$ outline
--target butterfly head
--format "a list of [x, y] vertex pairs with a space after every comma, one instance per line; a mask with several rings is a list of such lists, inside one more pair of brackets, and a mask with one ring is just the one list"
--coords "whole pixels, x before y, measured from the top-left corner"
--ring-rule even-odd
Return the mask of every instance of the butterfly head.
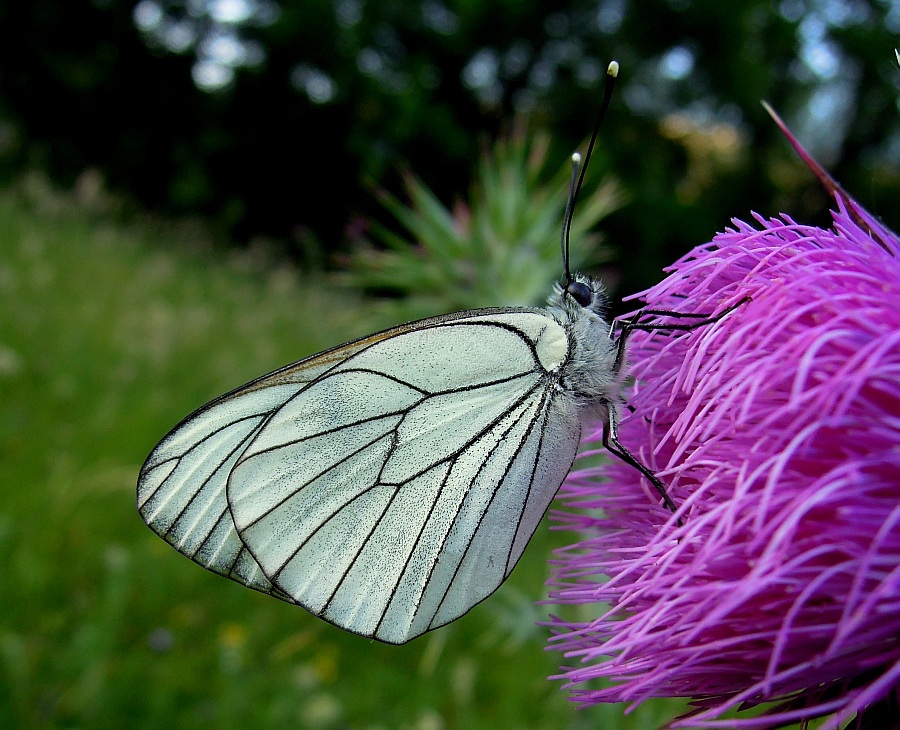
[[568, 283], [557, 283], [548, 302], [551, 308], [561, 308], [571, 317], [577, 317], [585, 312], [589, 312], [605, 321], [608, 315], [609, 301], [601, 280], [576, 272]]

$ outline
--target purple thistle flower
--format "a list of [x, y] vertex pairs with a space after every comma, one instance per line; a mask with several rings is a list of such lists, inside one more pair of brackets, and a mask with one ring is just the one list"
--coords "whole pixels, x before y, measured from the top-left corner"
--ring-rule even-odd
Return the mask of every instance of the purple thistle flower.
[[[577, 703], [640, 702], [651, 697], [692, 697], [696, 708], [673, 727], [774, 727], [832, 713], [834, 727], [857, 715], [868, 720], [891, 707], [875, 727], [900, 727], [900, 416], [900, 240], [851, 199], [800, 151], [837, 201], [831, 230], [802, 225], [786, 217], [741, 222], [675, 263], [665, 281], [640, 295], [647, 308], [687, 313], [719, 312], [748, 296], [752, 299], [715, 324], [680, 334], [635, 332], [628, 348], [635, 382], [629, 404], [635, 411], [620, 425], [619, 438], [668, 485], [684, 525], [659, 505], [655, 491], [634, 469], [617, 461], [571, 472], [559, 495], [575, 512], [553, 512], [561, 527], [582, 532], [584, 540], [556, 553], [551, 601], [600, 604], [598, 619], [583, 624], [553, 618], [550, 646], [578, 663], [559, 675]], [[765, 714], [725, 720], [722, 712], [765, 705]], [[600, 690], [581, 686], [594, 678], [608, 679]]]

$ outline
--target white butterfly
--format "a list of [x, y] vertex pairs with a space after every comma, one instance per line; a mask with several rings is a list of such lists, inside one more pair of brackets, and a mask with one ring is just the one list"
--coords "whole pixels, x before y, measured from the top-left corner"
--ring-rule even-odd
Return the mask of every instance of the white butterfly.
[[[650, 328], [637, 321], [628, 323], [617, 339], [605, 318], [607, 300], [599, 280], [569, 273], [564, 243], [566, 284], [556, 287], [547, 308], [492, 308], [456, 313], [410, 323], [333, 348], [262, 377], [207, 404], [178, 424], [151, 453], [139, 474], [138, 511], [150, 527], [183, 554], [212, 571], [294, 604], [346, 630], [397, 645], [456, 619], [494, 592], [511, 572], [574, 461], [584, 423], [605, 423], [605, 445], [648, 477], [672, 511], [676, 510], [662, 483], [616, 440], [617, 408], [625, 372], [624, 341], [630, 329]], [[563, 240], [577, 189], [573, 183]], [[672, 329], [691, 329], [707, 319]]]
[[584, 304], [558, 286], [547, 309], [498, 308], [469, 311], [414, 322], [334, 348], [269, 374], [211, 402], [185, 419], [154, 450], [140, 471], [137, 506], [146, 523], [179, 551], [210, 570], [295, 604], [345, 629], [390, 643], [402, 643], [455, 619], [495, 591], [512, 570], [574, 460], [584, 420], [606, 419], [619, 393], [621, 376], [614, 368], [618, 349], [603, 318], [605, 298], [599, 281], [577, 275], [569, 288], [588, 295]]

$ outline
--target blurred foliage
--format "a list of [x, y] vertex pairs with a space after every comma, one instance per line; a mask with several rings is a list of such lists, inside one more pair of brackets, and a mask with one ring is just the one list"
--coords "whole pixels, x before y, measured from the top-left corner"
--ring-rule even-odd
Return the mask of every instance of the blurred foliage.
[[636, 3], [625, 0], [504, 0], [488, 3], [465, 0], [95, 0], [84, 4], [35, 0], [0, 5], [0, 175], [9, 178], [36, 166], [67, 185], [90, 166], [102, 170], [113, 189], [126, 191], [151, 208], [212, 217], [239, 240], [267, 234], [297, 248], [313, 238], [334, 251], [348, 219], [384, 216], [358, 182], [367, 178], [399, 195], [405, 164], [445, 203], [465, 189], [480, 138], [493, 138], [513, 114], [525, 114], [552, 134], [551, 163], [560, 165], [589, 130], [604, 68], [612, 57], [622, 62], [621, 89], [603, 133], [596, 170], [610, 169], [624, 183], [632, 204], [604, 225], [622, 251], [623, 290], [630, 291], [657, 280], [661, 266], [751, 209], [770, 214], [783, 210], [812, 223], [828, 203], [758, 106], [763, 97], [780, 111], [805, 145], [870, 209], [898, 228], [900, 129], [897, 116], [898, 71], [893, 53], [900, 24], [900, 6], [891, 0], [663, 1]]
[[[478, 307], [543, 305], [560, 275], [560, 232], [566, 204], [565, 192], [571, 175], [571, 165], [551, 169], [548, 164], [549, 136], [545, 133], [530, 133], [520, 124], [482, 153], [467, 201], [446, 207], [422, 180], [410, 174], [404, 179], [410, 206], [384, 190], [377, 195], [402, 230], [400, 234], [387, 225], [373, 223], [368, 237], [361, 236], [348, 260], [343, 280], [346, 285], [370, 293], [401, 295], [394, 299], [381, 299], [395, 321]], [[601, 220], [625, 203], [616, 183], [611, 180], [590, 183], [581, 191], [571, 227], [571, 270], [597, 264], [609, 255], [599, 246], [599, 235], [591, 232]]]

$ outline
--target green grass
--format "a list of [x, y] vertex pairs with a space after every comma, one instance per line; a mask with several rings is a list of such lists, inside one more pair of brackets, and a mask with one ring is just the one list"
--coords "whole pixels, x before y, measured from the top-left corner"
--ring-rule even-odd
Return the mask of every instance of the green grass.
[[389, 647], [346, 634], [290, 606], [209, 573], [178, 554], [146, 528], [135, 511], [134, 484], [143, 458], [173, 424], [203, 402], [263, 372], [386, 324], [371, 321], [367, 303], [263, 256], [222, 250], [204, 242], [201, 228], [149, 220], [123, 222], [107, 205], [56, 194], [34, 181], [0, 195], [0, 610], [0, 727], [55, 728], [573, 728], [656, 727], [675, 714], [678, 704], [649, 704], [625, 719], [621, 705], [577, 711], [548, 677], [562, 658], [544, 651], [545, 630], [533, 624], [546, 614], [532, 603], [543, 596], [549, 550], [567, 538], [541, 527], [511, 581], [496, 595], [454, 624], [401, 647]]

